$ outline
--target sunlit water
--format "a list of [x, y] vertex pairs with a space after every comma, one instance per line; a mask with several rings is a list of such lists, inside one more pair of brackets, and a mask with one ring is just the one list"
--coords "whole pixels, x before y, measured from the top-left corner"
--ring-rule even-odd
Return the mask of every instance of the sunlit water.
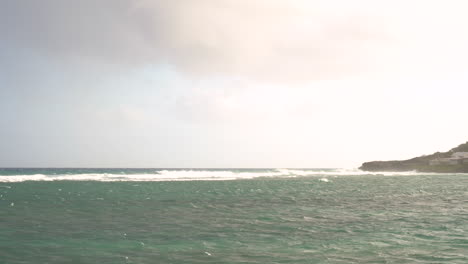
[[464, 263], [468, 263], [468, 175], [464, 174], [369, 173], [343, 170], [159, 170], [152, 169], [114, 170], [29, 169], [25, 170], [0, 169], [0, 259], [0, 263]]

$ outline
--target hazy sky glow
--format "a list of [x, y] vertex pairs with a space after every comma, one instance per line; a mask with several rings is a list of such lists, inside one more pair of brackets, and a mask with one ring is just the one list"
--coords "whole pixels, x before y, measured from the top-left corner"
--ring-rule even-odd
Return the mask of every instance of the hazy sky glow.
[[392, 1], [366, 0], [84, 0], [77, 1], [48, 0], [0, 1], [0, 167], [351, 167], [356, 167], [368, 160], [402, 159], [448, 149], [468, 140], [468, 31], [467, 2], [463, 0], [396, 0]]

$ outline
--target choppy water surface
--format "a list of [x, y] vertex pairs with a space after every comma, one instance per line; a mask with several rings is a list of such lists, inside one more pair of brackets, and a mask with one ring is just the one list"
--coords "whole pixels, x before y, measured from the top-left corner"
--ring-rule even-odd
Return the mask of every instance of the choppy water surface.
[[0, 259], [0, 263], [468, 263], [468, 175], [381, 174], [371, 175], [364, 173], [339, 170], [189, 170], [184, 171], [164, 170], [152, 174], [147, 171], [76, 171], [30, 170], [22, 171], [0, 170]]

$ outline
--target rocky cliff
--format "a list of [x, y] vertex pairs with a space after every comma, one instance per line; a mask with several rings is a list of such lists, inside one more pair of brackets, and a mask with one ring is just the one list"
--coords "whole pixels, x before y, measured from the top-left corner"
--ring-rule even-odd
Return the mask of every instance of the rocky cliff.
[[384, 161], [375, 161], [363, 163], [359, 169], [366, 171], [411, 171], [449, 173], [468, 173], [468, 159], [453, 159], [452, 157], [455, 153], [468, 152], [468, 142], [467, 142], [446, 152], [437, 152], [433, 154], [413, 158], [406, 160]]

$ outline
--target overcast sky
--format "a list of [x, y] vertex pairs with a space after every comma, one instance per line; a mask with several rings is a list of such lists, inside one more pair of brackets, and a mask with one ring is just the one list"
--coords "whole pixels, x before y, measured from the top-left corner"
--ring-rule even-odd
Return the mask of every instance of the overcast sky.
[[0, 0], [0, 167], [318, 167], [357, 167], [364, 161], [408, 158], [437, 151], [445, 151], [468, 140], [468, 3], [463, 0], [216, 0]]

